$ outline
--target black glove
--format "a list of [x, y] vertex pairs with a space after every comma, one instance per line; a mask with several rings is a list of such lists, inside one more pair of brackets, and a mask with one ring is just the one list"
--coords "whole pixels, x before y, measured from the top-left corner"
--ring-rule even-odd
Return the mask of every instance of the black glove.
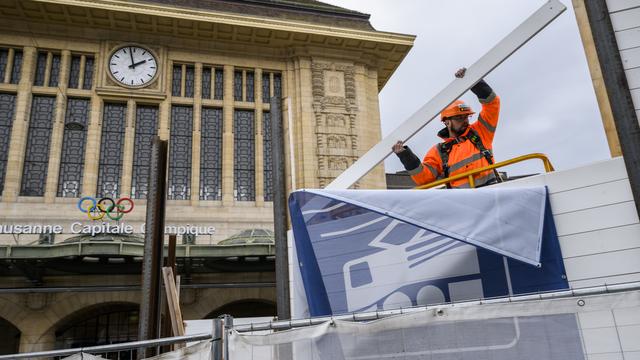
[[494, 99], [495, 95], [492, 89], [484, 80], [481, 80], [473, 86], [470, 90], [476, 95], [481, 102], [488, 102]]
[[417, 168], [422, 164], [420, 160], [411, 150], [408, 146], [404, 146], [404, 150], [401, 152], [396, 154], [400, 160], [407, 171], [413, 170]]

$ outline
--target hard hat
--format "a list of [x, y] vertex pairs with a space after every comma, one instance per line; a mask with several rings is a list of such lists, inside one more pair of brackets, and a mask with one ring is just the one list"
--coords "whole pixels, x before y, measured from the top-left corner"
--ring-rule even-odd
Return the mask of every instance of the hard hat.
[[472, 111], [471, 107], [461, 100], [456, 100], [441, 112], [441, 120], [443, 121], [447, 118], [456, 116], [461, 115], [471, 115], [476, 113]]

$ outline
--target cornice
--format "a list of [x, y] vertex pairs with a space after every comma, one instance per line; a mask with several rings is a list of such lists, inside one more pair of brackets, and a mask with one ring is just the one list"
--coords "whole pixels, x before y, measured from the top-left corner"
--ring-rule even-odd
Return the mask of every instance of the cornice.
[[139, 13], [148, 15], [231, 25], [310, 34], [390, 44], [412, 46], [416, 36], [388, 32], [360, 30], [311, 24], [298, 21], [287, 21], [262, 17], [226, 13], [174, 7], [152, 4], [134, 3], [122, 0], [34, 0], [35, 2], [84, 7], [131, 13], [135, 14]]

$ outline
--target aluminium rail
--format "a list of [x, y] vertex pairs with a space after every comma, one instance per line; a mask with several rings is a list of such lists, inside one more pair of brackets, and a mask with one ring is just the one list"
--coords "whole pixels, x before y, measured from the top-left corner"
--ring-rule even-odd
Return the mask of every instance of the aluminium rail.
[[442, 310], [454, 307], [461, 307], [488, 304], [520, 302], [564, 298], [569, 298], [579, 296], [584, 296], [640, 290], [640, 282], [631, 282], [609, 285], [605, 285], [581, 288], [572, 288], [565, 290], [557, 291], [541, 292], [512, 296], [489, 298], [459, 302], [416, 306], [391, 310], [373, 311], [358, 313], [349, 313], [341, 315], [317, 317], [304, 319], [274, 321], [266, 323], [244, 324], [231, 327], [238, 332], [246, 332], [270, 330], [283, 330], [308, 326], [321, 324], [329, 321], [339, 320], [344, 321], [370, 321], [392, 316], [396, 315], [412, 313], [430, 310]]
[[213, 338], [213, 334], [203, 333], [204, 334], [186, 335], [173, 337], [139, 341], [133, 342], [105, 345], [86, 347], [35, 352], [6, 355], [1, 355], [0, 359], [26, 359], [43, 357], [68, 356], [82, 352], [87, 353], [94, 353], [113, 352], [123, 350], [127, 350], [174, 344], [189, 341], [208, 340], [217, 341], [221, 339]]
[[416, 187], [415, 189], [427, 189], [446, 184], [464, 178], [468, 178], [469, 182], [471, 188], [475, 188], [475, 183], [473, 177], [473, 175], [489, 170], [491, 170], [528, 160], [535, 159], [540, 159], [543, 163], [546, 173], [554, 171], [553, 167], [547, 156], [541, 153], [533, 153], [531, 154], [524, 155], [480, 168], [467, 171], [458, 175], [452, 176]]

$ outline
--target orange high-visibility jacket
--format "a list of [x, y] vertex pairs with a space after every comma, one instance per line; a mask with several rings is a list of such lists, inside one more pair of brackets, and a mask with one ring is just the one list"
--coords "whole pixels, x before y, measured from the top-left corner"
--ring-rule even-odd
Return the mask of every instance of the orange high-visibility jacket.
[[[452, 142], [448, 160], [449, 176], [453, 176], [470, 170], [488, 166], [488, 162], [475, 145], [467, 138], [470, 127], [477, 133], [486, 149], [492, 150], [492, 143], [498, 122], [500, 107], [500, 98], [493, 93], [486, 99], [480, 99], [482, 108], [477, 121], [469, 125], [466, 131], [458, 138], [447, 137], [449, 132], [445, 129], [437, 135], [444, 137], [446, 143]], [[443, 177], [443, 163], [437, 144], [430, 149], [425, 156], [421, 165], [415, 169], [408, 171], [414, 181], [418, 185], [427, 184]], [[476, 186], [482, 186], [495, 179], [493, 170], [488, 170], [474, 175], [474, 182]], [[451, 183], [452, 188], [469, 188], [468, 178], [462, 178]]]

